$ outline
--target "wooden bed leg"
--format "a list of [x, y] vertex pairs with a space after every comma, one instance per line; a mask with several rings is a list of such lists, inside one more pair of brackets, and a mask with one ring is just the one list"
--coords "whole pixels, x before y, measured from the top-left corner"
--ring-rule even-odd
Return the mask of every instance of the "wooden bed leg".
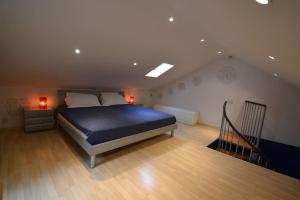
[[174, 130], [172, 130], [171, 133], [171, 137], [175, 136], [174, 135]]
[[95, 161], [96, 155], [91, 155], [90, 160], [90, 168], [94, 168], [95, 166]]

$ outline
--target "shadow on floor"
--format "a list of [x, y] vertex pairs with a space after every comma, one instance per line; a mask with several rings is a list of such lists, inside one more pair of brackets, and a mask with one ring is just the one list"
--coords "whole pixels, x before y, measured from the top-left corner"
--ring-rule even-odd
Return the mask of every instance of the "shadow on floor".
[[[170, 134], [164, 134], [142, 141], [122, 147], [97, 155], [96, 160], [96, 164], [95, 168], [91, 169], [89, 167], [89, 161], [90, 157], [65, 131], [61, 130], [60, 132], [63, 139], [70, 148], [70, 149], [75, 155], [78, 160], [82, 163], [85, 168], [91, 172], [91, 178], [99, 180], [106, 180], [116, 176], [129, 170], [146, 163], [153, 159], [169, 152], [178, 148], [186, 142], [176, 137], [170, 137]], [[161, 148], [162, 144], [165, 148]], [[164, 144], [168, 143], [168, 145], [164, 145]], [[134, 160], [132, 162], [129, 160]]]

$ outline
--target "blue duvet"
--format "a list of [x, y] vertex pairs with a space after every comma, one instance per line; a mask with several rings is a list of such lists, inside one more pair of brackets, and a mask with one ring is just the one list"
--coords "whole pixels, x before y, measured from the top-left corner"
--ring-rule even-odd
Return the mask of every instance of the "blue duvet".
[[59, 108], [58, 111], [63, 116], [76, 127], [88, 136], [87, 141], [93, 145], [136, 134], [176, 123], [176, 118], [172, 115], [135, 105], [116, 105], [112, 106], [102, 106], [98, 107], [78, 108]]

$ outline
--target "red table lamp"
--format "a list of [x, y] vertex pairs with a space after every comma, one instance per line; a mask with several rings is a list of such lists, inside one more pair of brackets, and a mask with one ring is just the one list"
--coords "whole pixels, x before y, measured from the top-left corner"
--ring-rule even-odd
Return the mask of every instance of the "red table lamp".
[[47, 108], [47, 97], [40, 97], [40, 103], [39, 103], [41, 111], [42, 110], [46, 110]]
[[130, 96], [129, 98], [129, 102], [130, 104], [134, 104], [135, 103], [135, 99], [134, 96]]

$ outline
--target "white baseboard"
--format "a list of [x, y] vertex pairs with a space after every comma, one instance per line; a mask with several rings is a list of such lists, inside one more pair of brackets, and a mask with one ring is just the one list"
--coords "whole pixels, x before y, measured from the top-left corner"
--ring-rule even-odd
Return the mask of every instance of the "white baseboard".
[[190, 125], [196, 125], [199, 119], [199, 112], [192, 111], [184, 109], [173, 107], [161, 105], [156, 104], [155, 106], [154, 104], [154, 109], [170, 114], [174, 115], [176, 117], [177, 121]]

